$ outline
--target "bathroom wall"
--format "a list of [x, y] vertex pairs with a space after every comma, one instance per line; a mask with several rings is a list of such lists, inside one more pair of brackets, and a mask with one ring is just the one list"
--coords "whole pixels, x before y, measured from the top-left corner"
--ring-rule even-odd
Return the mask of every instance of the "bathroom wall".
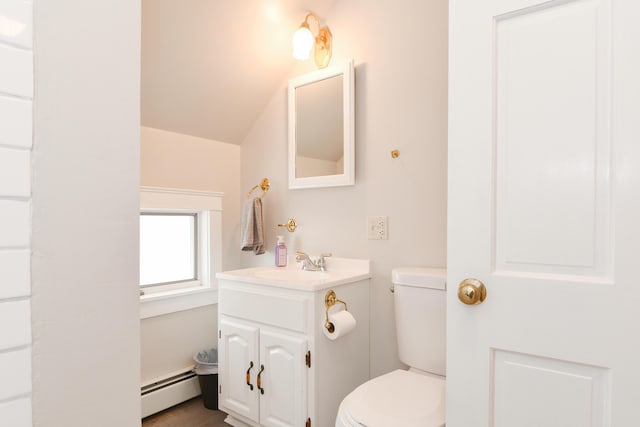
[[147, 127], [141, 127], [141, 168], [140, 185], [220, 192], [224, 192], [222, 217], [223, 229], [223, 269], [237, 268], [240, 261], [239, 238], [235, 237], [239, 229], [238, 219], [240, 215], [241, 201], [240, 174], [240, 146], [236, 145]]
[[140, 422], [138, 252], [139, 160], [139, 61], [140, 3], [128, 0], [93, 1], [75, 0], [33, 1], [34, 21], [35, 98], [33, 114], [34, 134], [32, 157], [32, 235], [31, 258], [33, 366], [33, 426], [85, 427], [137, 426]]
[[145, 319], [141, 321], [140, 339], [141, 357], [141, 370], [140, 375], [141, 385], [156, 379], [161, 378], [189, 368], [194, 365], [193, 356], [196, 352], [206, 348], [217, 347], [217, 304], [197, 308]]
[[6, 20], [4, 28], [0, 25], [0, 104], [0, 323], [2, 330], [0, 338], [0, 419], [2, 424], [18, 427], [26, 427], [32, 425], [31, 406], [32, 374], [30, 261], [31, 235], [31, 153], [33, 129], [32, 116], [34, 86], [33, 81], [33, 44], [32, 3], [18, 0], [8, 0], [0, 3], [0, 16]]
[[[223, 269], [233, 269], [239, 266], [239, 239], [235, 238], [240, 212], [240, 146], [146, 127], [141, 127], [141, 185], [220, 192], [224, 192], [222, 217], [223, 233]], [[141, 320], [141, 381], [144, 383], [188, 367], [193, 364], [192, 355], [199, 350], [217, 345], [217, 304]]]
[[[245, 266], [271, 264], [277, 233], [286, 235], [289, 251], [302, 250], [313, 255], [329, 251], [336, 256], [366, 258], [372, 260], [371, 301], [372, 309], [371, 374], [375, 376], [400, 366], [397, 356], [392, 295], [389, 291], [391, 270], [399, 266], [425, 266], [444, 267], [446, 262], [447, 40], [447, 0], [404, 0], [396, 3], [383, 0], [340, 0], [324, 20], [333, 33], [334, 62], [354, 57], [356, 69], [356, 185], [351, 187], [301, 190], [287, 190], [287, 82], [278, 90], [242, 144], [242, 187], [248, 188], [264, 176], [271, 178], [271, 189], [264, 199], [264, 216], [269, 252], [264, 255], [243, 254], [242, 261]], [[366, 221], [369, 215], [386, 215], [389, 219], [389, 240], [367, 240]], [[276, 226], [291, 217], [298, 221], [299, 229], [290, 234]], [[315, 65], [310, 61], [297, 66], [290, 77], [312, 70]], [[391, 159], [391, 149], [400, 149], [400, 158]]]

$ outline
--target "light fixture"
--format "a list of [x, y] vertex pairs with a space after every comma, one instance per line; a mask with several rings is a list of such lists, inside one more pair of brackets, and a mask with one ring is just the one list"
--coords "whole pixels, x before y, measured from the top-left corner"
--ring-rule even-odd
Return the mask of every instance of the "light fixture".
[[[314, 60], [318, 68], [324, 68], [329, 64], [332, 53], [332, 36], [331, 32], [327, 26], [321, 27], [319, 19], [313, 13], [308, 13], [299, 28], [294, 34], [293, 39], [293, 57], [300, 60], [305, 60], [309, 58], [311, 48], [314, 47]], [[311, 16], [315, 19], [318, 27], [318, 34], [314, 37], [310, 29], [308, 20]]]

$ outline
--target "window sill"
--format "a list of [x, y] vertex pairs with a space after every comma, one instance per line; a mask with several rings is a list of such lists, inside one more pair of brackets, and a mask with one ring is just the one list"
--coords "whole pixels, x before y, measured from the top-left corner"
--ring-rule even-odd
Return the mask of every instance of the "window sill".
[[209, 287], [199, 286], [151, 293], [140, 296], [140, 319], [144, 319], [205, 306], [210, 305], [217, 304], [218, 300], [218, 294], [217, 289]]

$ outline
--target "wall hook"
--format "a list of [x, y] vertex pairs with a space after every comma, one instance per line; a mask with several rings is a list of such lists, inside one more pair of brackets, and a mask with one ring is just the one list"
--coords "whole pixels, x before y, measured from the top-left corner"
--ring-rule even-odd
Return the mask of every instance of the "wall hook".
[[289, 232], [293, 232], [296, 230], [297, 226], [295, 219], [291, 218], [285, 223], [281, 224], [277, 224], [279, 228], [280, 227], [286, 227], [286, 228]]
[[258, 197], [262, 198], [267, 191], [269, 190], [270, 186], [270, 182], [268, 178], [263, 178], [263, 179], [260, 183], [255, 185], [251, 188], [247, 194], [247, 198], [250, 198], [251, 195], [254, 190], [258, 188], [262, 189], [262, 194]]

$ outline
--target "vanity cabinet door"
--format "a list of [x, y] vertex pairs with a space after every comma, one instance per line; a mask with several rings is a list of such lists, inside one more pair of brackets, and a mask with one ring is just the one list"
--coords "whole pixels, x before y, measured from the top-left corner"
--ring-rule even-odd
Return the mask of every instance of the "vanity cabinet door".
[[307, 418], [307, 384], [308, 368], [305, 362], [305, 357], [307, 350], [307, 341], [304, 337], [300, 337], [282, 334], [272, 330], [260, 330], [260, 367], [261, 371], [260, 410], [260, 422], [263, 426], [272, 427], [304, 426]]
[[257, 422], [259, 415], [259, 393], [256, 382], [260, 366], [258, 346], [259, 340], [259, 330], [256, 326], [222, 317], [219, 324], [220, 333], [218, 346], [219, 358], [219, 380], [221, 391], [219, 397], [221, 407], [226, 408]]

